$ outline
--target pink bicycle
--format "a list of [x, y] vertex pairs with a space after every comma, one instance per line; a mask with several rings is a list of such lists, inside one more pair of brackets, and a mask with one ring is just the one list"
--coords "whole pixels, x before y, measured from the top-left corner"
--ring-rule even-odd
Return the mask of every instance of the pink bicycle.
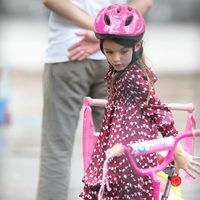
[[[192, 138], [200, 136], [200, 130], [195, 130], [195, 120], [193, 114], [194, 108], [194, 104], [167, 104], [168, 107], [173, 110], [186, 111], [189, 113], [187, 124], [187, 131], [180, 133], [178, 136], [174, 137], [159, 138], [159, 139], [137, 143], [132, 144], [125, 146], [117, 144], [110, 149], [106, 151], [106, 159], [104, 163], [103, 174], [103, 178], [101, 186], [98, 197], [98, 200], [100, 200], [104, 192], [105, 186], [109, 190], [109, 186], [106, 180], [107, 170], [110, 158], [114, 156], [119, 156], [124, 153], [127, 157], [133, 170], [142, 176], [147, 175], [151, 177], [153, 183], [154, 189], [154, 200], [165, 200], [169, 199], [174, 200], [178, 200], [182, 199], [180, 194], [175, 194], [171, 192], [172, 187], [180, 186], [181, 181], [180, 177], [175, 174], [173, 163], [172, 165], [174, 151], [178, 142], [185, 138]], [[98, 132], [95, 132], [91, 113], [91, 106], [105, 106], [107, 102], [106, 100], [98, 99], [93, 99], [87, 96], [84, 100], [85, 110], [84, 114], [83, 133], [83, 148], [84, 168], [85, 171], [88, 166], [93, 147], [98, 137]], [[147, 154], [155, 152], [163, 152], [163, 151], [167, 152], [166, 156], [162, 157], [162, 160], [158, 166], [152, 168], [142, 169], [139, 168], [132, 157]], [[158, 172], [165, 171], [167, 175], [165, 186], [163, 190], [161, 190], [161, 183], [158, 177]], [[193, 153], [193, 145], [189, 149], [189, 153]], [[190, 144], [194, 142], [193, 140], [190, 140]]]

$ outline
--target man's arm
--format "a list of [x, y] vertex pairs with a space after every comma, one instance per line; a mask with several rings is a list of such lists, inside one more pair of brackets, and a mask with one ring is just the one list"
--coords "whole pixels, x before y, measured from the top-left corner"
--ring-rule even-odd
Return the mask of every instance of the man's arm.
[[93, 30], [93, 28], [94, 18], [90, 16], [71, 2], [70, 0], [42, 0], [44, 5], [49, 9], [53, 11], [59, 15], [73, 22], [79, 26], [80, 27], [86, 29]]
[[[53, 11], [59, 15], [69, 20], [70, 20], [79, 26], [85, 29], [93, 30], [93, 28], [94, 18], [90, 16], [71, 2], [70, 0], [42, 0], [44, 5], [49, 9]], [[134, 0], [130, 2], [130, 5], [135, 7], [144, 15], [149, 11], [152, 6], [152, 0]]]
[[152, 0], [132, 0], [129, 4], [139, 10], [143, 16], [147, 14], [147, 13], [151, 8], [153, 3]]

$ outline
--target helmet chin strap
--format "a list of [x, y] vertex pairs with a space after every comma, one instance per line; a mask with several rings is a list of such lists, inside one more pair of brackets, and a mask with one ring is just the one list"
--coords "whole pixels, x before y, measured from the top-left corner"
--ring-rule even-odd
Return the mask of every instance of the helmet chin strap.
[[143, 48], [142, 45], [138, 51], [135, 51], [135, 48], [133, 48], [133, 55], [132, 59], [131, 64], [135, 63], [138, 59], [142, 57], [143, 52]]
[[100, 42], [100, 49], [103, 54], [104, 54], [103, 47], [103, 43], [104, 39], [101, 39]]

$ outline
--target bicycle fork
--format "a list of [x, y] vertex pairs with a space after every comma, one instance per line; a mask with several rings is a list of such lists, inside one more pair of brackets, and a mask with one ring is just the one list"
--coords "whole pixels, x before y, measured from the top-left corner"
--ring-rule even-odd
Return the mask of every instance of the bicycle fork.
[[165, 192], [164, 190], [162, 197], [161, 195], [161, 200], [167, 200], [170, 194], [171, 186], [172, 186], [171, 182], [171, 178], [174, 176], [175, 172], [174, 168], [172, 167], [170, 167], [170, 168], [167, 174], [168, 174], [168, 177], [167, 182], [165, 188]]

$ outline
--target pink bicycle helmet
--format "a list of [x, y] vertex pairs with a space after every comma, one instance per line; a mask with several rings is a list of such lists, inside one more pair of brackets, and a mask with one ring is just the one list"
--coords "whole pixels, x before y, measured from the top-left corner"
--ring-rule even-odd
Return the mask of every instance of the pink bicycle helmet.
[[135, 40], [137, 41], [141, 39], [144, 33], [145, 29], [145, 22], [142, 16], [139, 11], [125, 4], [113, 4], [109, 6], [102, 9], [98, 14], [95, 20], [94, 28], [95, 34], [98, 39], [103, 39], [112, 37], [121, 38], [125, 38]]

